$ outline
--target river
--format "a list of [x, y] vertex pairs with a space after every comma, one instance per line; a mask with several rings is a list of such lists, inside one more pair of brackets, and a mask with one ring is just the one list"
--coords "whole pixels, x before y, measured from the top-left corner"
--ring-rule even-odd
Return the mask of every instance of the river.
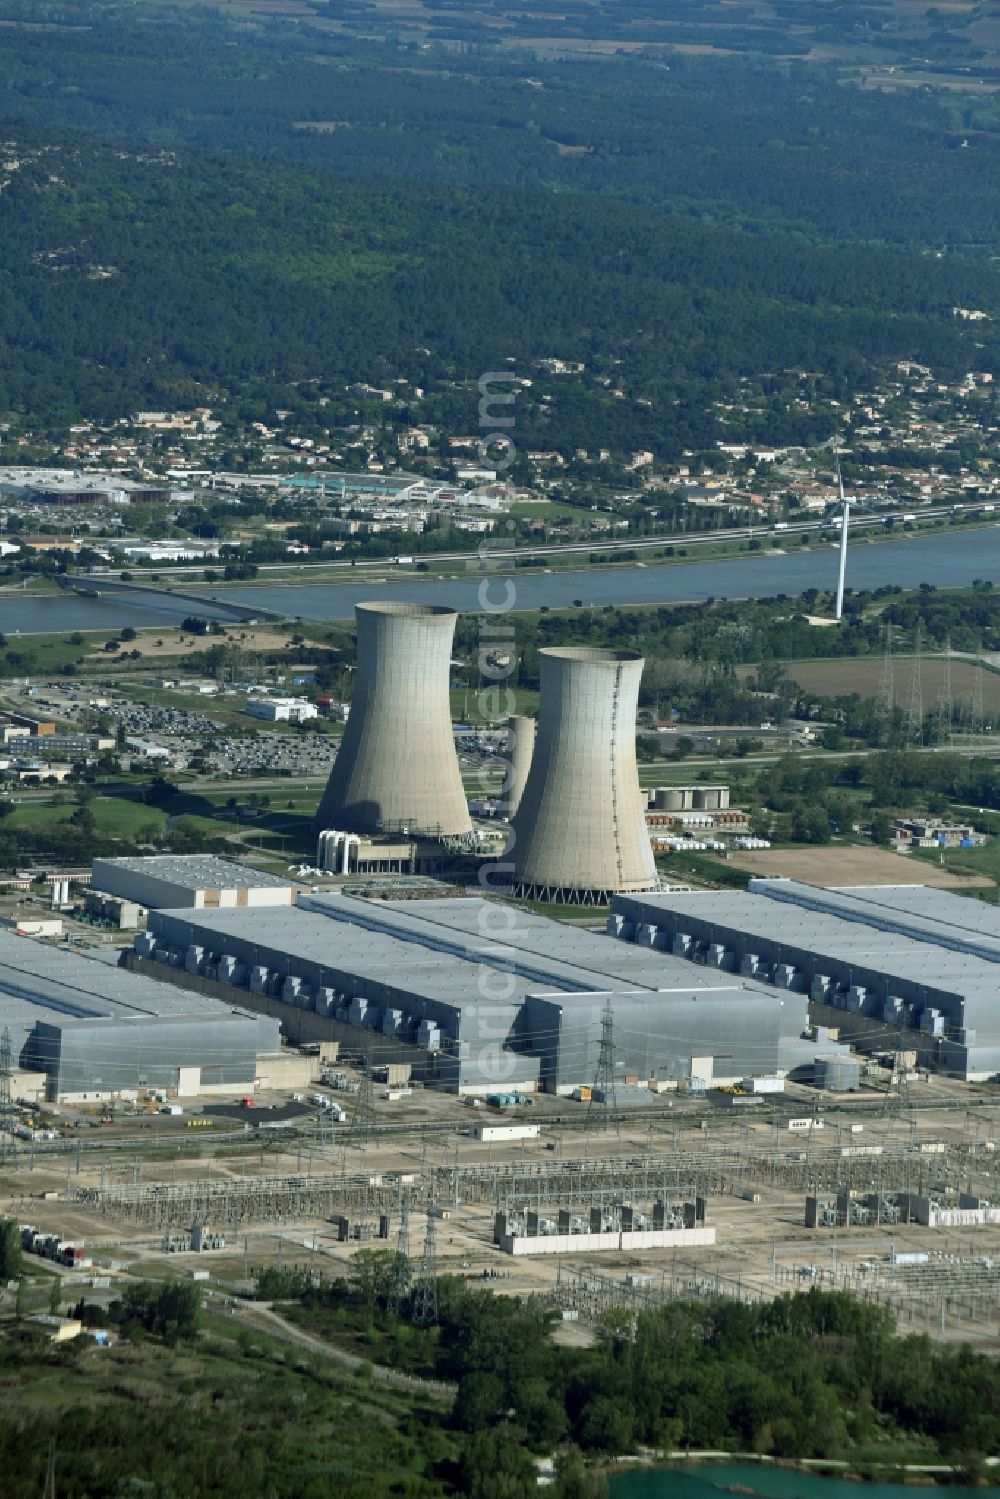
[[[711, 597], [740, 598], [798, 594], [809, 587], [832, 590], [836, 583], [836, 549], [826, 547], [808, 551], [768, 552], [716, 560], [554, 571], [522, 570], [512, 577], [513, 600], [508, 600], [501, 570], [488, 580], [487, 605], [495, 610], [568, 607], [577, 598], [596, 606], [608, 604], [623, 606], [702, 600]], [[994, 525], [853, 546], [848, 557], [847, 586], [866, 590], [892, 582], [908, 588], [925, 581], [943, 587], [967, 586], [980, 577], [1000, 583], [1000, 529]], [[218, 596], [227, 602], [280, 610], [295, 618], [312, 621], [351, 618], [355, 603], [373, 597], [448, 604], [463, 612], [481, 612], [483, 579], [473, 575], [458, 578], [408, 577], [383, 582], [381, 573], [375, 578], [342, 583], [260, 583], [228, 588]], [[213, 618], [211, 592], [206, 588], [200, 607], [187, 600], [171, 603], [140, 595], [88, 599], [66, 593], [59, 596], [0, 595], [0, 631], [8, 635], [67, 630], [117, 630], [126, 625], [141, 628], [176, 625], [192, 612]], [[197, 589], [186, 581], [177, 585], [190, 592]]]
[[[831, 1479], [807, 1472], [761, 1464], [721, 1464], [667, 1469], [636, 1468], [612, 1478], [609, 1485], [610, 1499], [720, 1499], [735, 1487], [739, 1493], [756, 1495], [763, 1499], [914, 1499], [916, 1490], [909, 1485], [876, 1482], [860, 1485], [847, 1480]], [[977, 1489], [949, 1486], [944, 1492], [956, 1499], [997, 1499], [1000, 1489], [994, 1487]]]

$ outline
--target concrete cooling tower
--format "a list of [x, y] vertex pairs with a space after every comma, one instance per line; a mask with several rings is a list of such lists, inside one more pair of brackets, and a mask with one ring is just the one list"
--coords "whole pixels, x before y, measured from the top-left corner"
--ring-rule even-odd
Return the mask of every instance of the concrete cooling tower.
[[540, 713], [530, 770], [512, 826], [506, 857], [512, 860], [514, 892], [530, 898], [587, 904], [607, 901], [613, 892], [647, 890], [656, 885], [656, 872], [645, 821], [644, 799], [640, 792], [635, 751], [635, 720], [643, 660], [637, 653], [581, 648], [555, 648], [540, 651]]
[[506, 755], [508, 766], [505, 776], [501, 800], [506, 816], [511, 817], [517, 811], [529, 772], [535, 740], [536, 729], [535, 720], [525, 716], [513, 716], [507, 720], [507, 738]]
[[452, 732], [449, 695], [450, 664], [457, 613], [449, 607], [395, 602], [369, 602], [356, 605], [357, 669], [354, 694], [343, 740], [315, 820], [316, 829], [336, 829], [354, 833], [403, 832], [437, 838], [471, 833], [471, 823]]

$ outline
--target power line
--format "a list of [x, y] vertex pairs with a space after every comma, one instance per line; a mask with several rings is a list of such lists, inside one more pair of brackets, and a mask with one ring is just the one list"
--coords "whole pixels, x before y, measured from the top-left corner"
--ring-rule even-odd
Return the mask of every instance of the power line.
[[366, 1142], [371, 1134], [376, 1122], [376, 1115], [374, 1093], [374, 1056], [373, 1043], [369, 1039], [366, 1053], [355, 1111], [348, 1131], [347, 1142], [350, 1145]]
[[[617, 1116], [617, 1102], [614, 1069], [614, 1058], [615, 1052], [613, 1004], [610, 996], [606, 999], [601, 1016], [601, 1035], [599, 1055], [589, 1102], [586, 1123], [588, 1128], [594, 1125], [603, 1129], [609, 1122], [609, 1108]], [[601, 1107], [600, 1113], [595, 1106], [599, 1096]], [[620, 1135], [620, 1120], [617, 1127]]]
[[410, 1204], [410, 1195], [408, 1189], [403, 1189], [400, 1207], [400, 1223], [397, 1241], [395, 1263], [392, 1274], [392, 1281], [389, 1298], [389, 1309], [398, 1314], [410, 1291], [412, 1273], [410, 1261], [409, 1214]]
[[12, 1099], [12, 1047], [9, 1027], [4, 1027], [0, 1041], [0, 1164], [15, 1164], [17, 1157], [17, 1145], [14, 1130], [16, 1117]]
[[438, 1319], [436, 1229], [436, 1205], [432, 1194], [427, 1203], [427, 1221], [424, 1248], [414, 1287], [412, 1301], [412, 1319], [418, 1326], [436, 1326]]
[[922, 657], [923, 636], [922, 631], [922, 623], [918, 620], [914, 635], [914, 649], [908, 708], [907, 729], [907, 743], [919, 747], [923, 742]]
[[878, 714], [881, 732], [879, 737], [884, 747], [888, 748], [891, 741], [895, 711], [895, 696], [894, 669], [892, 652], [893, 634], [893, 626], [888, 622], [885, 627], [885, 641], [878, 701]]

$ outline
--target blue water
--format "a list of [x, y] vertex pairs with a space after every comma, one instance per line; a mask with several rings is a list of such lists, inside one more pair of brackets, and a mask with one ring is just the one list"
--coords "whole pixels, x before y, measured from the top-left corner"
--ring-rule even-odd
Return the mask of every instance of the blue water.
[[[912, 1485], [885, 1483], [857, 1483], [764, 1464], [726, 1465], [721, 1464], [668, 1469], [635, 1469], [612, 1478], [609, 1485], [610, 1499], [722, 1499], [735, 1484], [741, 1492], [750, 1491], [764, 1499], [914, 1499], [917, 1492]], [[984, 1499], [1000, 1495], [999, 1488], [968, 1488], [950, 1485], [945, 1492], [956, 1499], [965, 1499], [974, 1494]]]
[[[836, 583], [837, 554], [832, 547], [808, 552], [764, 553], [711, 561], [562, 571], [523, 570], [510, 578], [512, 593], [508, 595], [504, 573], [437, 580], [430, 576], [378, 582], [361, 573], [356, 582], [329, 584], [255, 584], [227, 589], [219, 596], [226, 601], [278, 610], [305, 620], [350, 619], [355, 603], [373, 597], [448, 604], [464, 612], [534, 610], [543, 605], [566, 608], [579, 598], [592, 605], [630, 605], [797, 594], [808, 588], [833, 589]], [[1000, 582], [1000, 527], [992, 526], [856, 546], [849, 552], [847, 586], [864, 590], [892, 583], [911, 588], [925, 581], [942, 587], [967, 585], [977, 578]], [[58, 598], [0, 595], [0, 630], [6, 634], [69, 630], [136, 628], [176, 625], [192, 611], [214, 618], [209, 592], [202, 607], [183, 600], [173, 604], [139, 596], [91, 599], [62, 595]]]

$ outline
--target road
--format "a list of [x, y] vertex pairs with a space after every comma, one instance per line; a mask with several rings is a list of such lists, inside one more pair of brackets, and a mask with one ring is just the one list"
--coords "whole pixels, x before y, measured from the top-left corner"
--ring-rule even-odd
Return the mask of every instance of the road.
[[288, 1322], [269, 1304], [232, 1299], [227, 1301], [227, 1308], [234, 1320], [245, 1327], [261, 1332], [340, 1365], [355, 1374], [370, 1367], [374, 1383], [425, 1396], [429, 1395], [451, 1403], [458, 1387], [448, 1383], [405, 1374], [348, 1353], [312, 1336]]
[[[821, 517], [760, 526], [744, 525], [707, 532], [670, 534], [647, 538], [629, 538], [495, 545], [491, 537], [481, 549], [413, 554], [414, 561], [432, 566], [453, 562], [476, 563], [485, 555], [493, 562], [515, 559], [595, 555], [613, 561], [617, 553], [660, 551], [669, 546], [691, 549], [733, 541], [796, 536], [811, 533], [827, 533], [832, 542], [839, 536], [839, 520]], [[991, 514], [993, 506], [962, 502], [912, 511], [897, 509], [876, 513], [856, 512], [850, 516], [850, 533], [884, 531], [908, 518], [917, 523], [947, 520], [952, 514]], [[258, 565], [258, 575], [276, 572], [306, 574], [313, 570], [328, 573], [339, 565], [327, 560], [294, 564], [283, 562]], [[367, 569], [385, 570], [401, 565], [393, 558], [358, 559], [340, 565], [347, 573]], [[197, 569], [189, 565], [174, 567], [157, 567], [157, 576], [195, 576]], [[119, 576], [119, 569], [97, 568], [89, 577]]]

